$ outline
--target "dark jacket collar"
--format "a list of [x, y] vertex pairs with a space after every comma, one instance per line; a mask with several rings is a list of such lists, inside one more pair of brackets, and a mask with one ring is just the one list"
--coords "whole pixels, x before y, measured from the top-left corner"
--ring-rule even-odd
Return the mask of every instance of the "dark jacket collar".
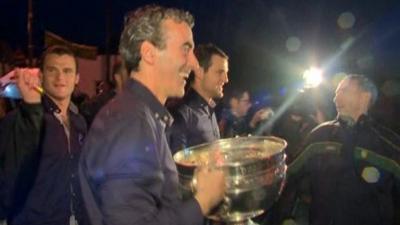
[[211, 114], [214, 112], [215, 105], [216, 105], [214, 101], [211, 102], [211, 105], [201, 96], [200, 95], [197, 91], [192, 88], [190, 88], [184, 98], [184, 102], [185, 102], [189, 105], [197, 107], [202, 108]]
[[[52, 99], [45, 94], [42, 97], [42, 103], [44, 107], [45, 110], [50, 113], [60, 113], [61, 111], [60, 109]], [[70, 111], [75, 114], [79, 114], [79, 111], [77, 106], [71, 101], [68, 108], [69, 110]]]
[[150, 109], [155, 113], [155, 117], [158, 119], [162, 120], [163, 122], [169, 126], [172, 124], [173, 120], [172, 116], [170, 115], [168, 111], [158, 100], [150, 90], [141, 83], [140, 82], [133, 79], [129, 79], [125, 88], [129, 93], [131, 93], [140, 98], [145, 102], [146, 102]]
[[338, 116], [337, 116], [336, 120], [340, 123], [341, 126], [350, 127], [362, 127], [370, 123], [372, 119], [371, 118], [371, 117], [366, 114], [362, 114], [358, 119], [358, 120], [353, 123], [351, 123], [348, 121], [344, 120]]

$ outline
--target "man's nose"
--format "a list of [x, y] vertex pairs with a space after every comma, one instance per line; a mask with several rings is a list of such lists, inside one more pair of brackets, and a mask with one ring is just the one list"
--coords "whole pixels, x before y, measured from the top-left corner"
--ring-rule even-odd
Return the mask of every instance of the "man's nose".
[[338, 99], [338, 95], [336, 94], [333, 99], [333, 101], [336, 105]]
[[224, 83], [228, 83], [229, 81], [228, 74], [226, 71], [223, 75], [223, 81]]
[[200, 68], [199, 67], [199, 63], [196, 57], [193, 52], [193, 50], [189, 55], [188, 61], [188, 65], [192, 71], [193, 70]]
[[56, 79], [60, 79], [62, 75], [63, 74], [59, 71], [54, 71], [54, 76]]

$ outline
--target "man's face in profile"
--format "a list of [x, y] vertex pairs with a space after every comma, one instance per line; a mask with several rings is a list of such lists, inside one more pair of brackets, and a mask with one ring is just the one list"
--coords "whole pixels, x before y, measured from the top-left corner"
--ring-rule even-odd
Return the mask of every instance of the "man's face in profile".
[[165, 48], [158, 51], [157, 65], [160, 73], [160, 82], [164, 83], [162, 92], [169, 97], [182, 97], [184, 94], [184, 88], [189, 74], [198, 64], [197, 60], [193, 52], [194, 45], [192, 31], [190, 27], [184, 22], [179, 23], [171, 19], [167, 19], [162, 24], [163, 37], [165, 41]]

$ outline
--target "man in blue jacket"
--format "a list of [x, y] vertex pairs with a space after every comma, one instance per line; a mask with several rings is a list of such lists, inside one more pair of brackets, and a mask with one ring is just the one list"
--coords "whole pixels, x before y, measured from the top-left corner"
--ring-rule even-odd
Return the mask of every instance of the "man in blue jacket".
[[224, 188], [224, 177], [222, 171], [209, 171], [203, 168], [198, 172], [195, 197], [183, 202], [180, 197], [177, 171], [164, 133], [173, 120], [163, 105], [168, 97], [183, 97], [185, 83], [190, 71], [198, 65], [197, 60], [193, 53], [194, 44], [192, 35], [193, 17], [187, 12], [171, 8], [156, 6], [144, 6], [130, 13], [127, 18], [120, 42], [120, 53], [127, 67], [130, 77], [123, 91], [100, 110], [92, 125], [84, 146], [84, 152], [80, 166], [81, 184], [86, 207], [93, 225], [105, 224], [110, 225], [153, 225], [157, 224], [180, 225], [201, 225], [204, 217], [223, 198]]

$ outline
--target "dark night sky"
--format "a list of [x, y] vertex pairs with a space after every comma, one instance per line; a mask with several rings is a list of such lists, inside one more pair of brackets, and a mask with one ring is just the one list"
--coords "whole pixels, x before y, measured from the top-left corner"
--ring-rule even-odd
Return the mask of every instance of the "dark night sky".
[[[246, 85], [254, 89], [275, 88], [293, 83], [305, 69], [312, 65], [322, 66], [326, 71], [327, 76], [342, 71], [365, 73], [379, 81], [389, 78], [400, 79], [400, 65], [398, 61], [400, 57], [400, 1], [394, 0], [333, 1], [329, 0], [277, 0], [273, 1], [261, 0], [174, 0], [166, 1], [90, 0], [34, 0], [34, 37], [35, 53], [42, 51], [44, 30], [48, 30], [76, 43], [98, 46], [103, 53], [106, 48], [106, 11], [111, 13], [111, 51], [116, 53], [124, 13], [146, 3], [159, 3], [163, 5], [187, 9], [193, 13], [196, 19], [194, 31], [195, 43], [214, 42], [230, 55], [231, 87]], [[0, 40], [6, 40], [13, 48], [20, 47], [25, 50], [27, 41], [26, 24], [27, 0], [0, 0]], [[348, 29], [341, 29], [337, 23], [340, 13], [351, 12], [355, 19], [354, 26]], [[289, 52], [286, 43], [289, 37], [296, 37], [302, 43], [297, 51]], [[344, 43], [352, 37], [353, 43], [343, 51]]]

